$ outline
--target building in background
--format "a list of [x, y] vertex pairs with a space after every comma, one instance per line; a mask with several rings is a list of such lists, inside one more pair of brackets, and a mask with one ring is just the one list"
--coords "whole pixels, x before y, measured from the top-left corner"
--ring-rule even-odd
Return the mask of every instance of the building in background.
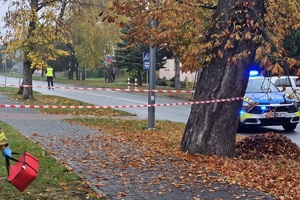
[[[175, 60], [173, 59], [168, 59], [165, 65], [165, 68], [160, 69], [159, 72], [159, 78], [167, 77], [165, 78], [168, 80], [169, 80], [175, 76]], [[188, 82], [194, 82], [196, 79], [196, 73], [189, 73], [191, 72], [184, 73], [180, 71], [180, 81], [185, 81], [187, 78]]]

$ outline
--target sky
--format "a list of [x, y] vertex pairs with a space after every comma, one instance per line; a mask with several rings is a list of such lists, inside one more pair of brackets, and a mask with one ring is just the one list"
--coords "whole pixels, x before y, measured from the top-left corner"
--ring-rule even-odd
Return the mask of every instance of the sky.
[[1, 1], [0, 6], [0, 21], [1, 35], [5, 33], [5, 30], [4, 32], [3, 28], [5, 24], [3, 20], [3, 16], [4, 17], [7, 10], [8, 5], [7, 3], [5, 4], [4, 5], [3, 1]]

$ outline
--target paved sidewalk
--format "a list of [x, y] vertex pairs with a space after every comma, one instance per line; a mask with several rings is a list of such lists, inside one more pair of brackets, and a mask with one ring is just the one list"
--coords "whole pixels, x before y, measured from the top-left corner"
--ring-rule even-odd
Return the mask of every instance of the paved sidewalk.
[[[176, 158], [172, 158], [162, 161], [160, 166], [153, 166], [145, 161], [140, 152], [133, 147], [127, 146], [121, 148], [117, 147], [118, 141], [113, 140], [108, 144], [101, 141], [101, 132], [77, 125], [71, 125], [63, 121], [63, 116], [48, 115], [42, 114], [33, 109], [5, 108], [0, 108], [0, 121], [5, 122], [13, 127], [33, 141], [39, 144], [45, 149], [51, 152], [61, 152], [55, 155], [57, 159], [68, 164], [80, 176], [88, 182], [93, 189], [101, 195], [105, 195], [110, 199], [141, 200], [154, 199], [170, 199], [174, 200], [193, 199], [272, 199], [270, 196], [253, 190], [219, 183], [210, 184], [205, 185], [202, 181], [191, 182], [190, 185], [182, 185], [179, 187], [173, 183], [179, 181], [183, 177], [188, 177], [188, 172], [184, 169], [179, 169], [173, 162], [182, 162]], [[130, 167], [131, 161], [127, 158], [135, 157], [137, 162], [143, 160], [145, 167], [141, 168], [134, 168]], [[7, 99], [4, 95], [0, 93], [0, 103], [5, 104], [17, 104], [19, 103]], [[98, 149], [96, 152], [95, 147]]]

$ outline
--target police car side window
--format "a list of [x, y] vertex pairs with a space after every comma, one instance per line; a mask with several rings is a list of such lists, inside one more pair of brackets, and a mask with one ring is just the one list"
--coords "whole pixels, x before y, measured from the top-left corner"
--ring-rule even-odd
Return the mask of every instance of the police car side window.
[[280, 87], [281, 86], [280, 81], [281, 80], [276, 80], [274, 84], [278, 87]]
[[281, 87], [283, 85], [287, 87], [290, 87], [290, 83], [288, 79], [284, 78], [285, 79], [280, 79], [276, 80], [275, 84], [277, 87]]
[[294, 80], [296, 87], [300, 87], [300, 84], [299, 79], [298, 81], [296, 77]]

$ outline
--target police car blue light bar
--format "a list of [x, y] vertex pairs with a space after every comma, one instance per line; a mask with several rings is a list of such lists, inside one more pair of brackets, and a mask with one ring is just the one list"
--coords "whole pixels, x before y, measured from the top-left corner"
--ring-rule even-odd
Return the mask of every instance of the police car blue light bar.
[[251, 77], [256, 76], [260, 75], [259, 74], [259, 72], [255, 70], [251, 70], [249, 73], [249, 74]]

